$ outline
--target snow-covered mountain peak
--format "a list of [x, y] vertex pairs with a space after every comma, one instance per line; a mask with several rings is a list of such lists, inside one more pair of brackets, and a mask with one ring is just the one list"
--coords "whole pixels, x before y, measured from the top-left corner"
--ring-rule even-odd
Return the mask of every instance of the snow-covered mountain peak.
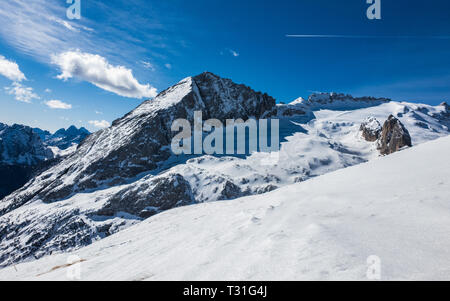
[[148, 100], [141, 104], [126, 117], [131, 118], [142, 115], [151, 114], [174, 105], [179, 102], [185, 97], [192, 92], [195, 88], [192, 77], [187, 77], [176, 84], [161, 92], [153, 99]]
[[303, 97], [300, 97], [296, 99], [288, 104], [289, 105], [293, 105], [304, 104], [305, 100]]

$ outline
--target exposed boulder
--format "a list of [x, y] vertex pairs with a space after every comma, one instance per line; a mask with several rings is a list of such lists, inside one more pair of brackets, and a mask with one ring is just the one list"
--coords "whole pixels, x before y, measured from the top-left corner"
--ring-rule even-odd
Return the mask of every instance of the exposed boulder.
[[403, 124], [396, 118], [392, 115], [390, 115], [387, 120], [384, 124], [382, 129], [380, 138], [378, 141], [378, 149], [382, 155], [387, 155], [396, 152], [405, 147], [411, 147], [412, 145], [410, 134]]
[[361, 133], [362, 131], [362, 135], [365, 140], [370, 142], [374, 142], [378, 140], [380, 136], [382, 129], [382, 127], [378, 120], [374, 117], [369, 117], [361, 124], [360, 129]]
[[124, 212], [138, 216], [141, 218], [147, 218], [162, 211], [181, 206], [189, 205], [194, 203], [195, 199], [188, 182], [180, 174], [171, 174], [162, 176], [150, 178], [149, 180], [141, 180], [138, 185], [127, 187], [117, 192], [110, 198], [102, 209], [97, 212], [98, 215], [112, 216], [119, 212]]

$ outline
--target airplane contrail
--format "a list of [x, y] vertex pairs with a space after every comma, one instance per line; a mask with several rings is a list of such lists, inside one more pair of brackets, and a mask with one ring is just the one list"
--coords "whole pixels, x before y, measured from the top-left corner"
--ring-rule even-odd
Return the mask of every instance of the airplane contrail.
[[366, 39], [364, 38], [373, 39], [450, 39], [450, 36], [412, 36], [404, 35], [396, 36], [392, 36], [382, 35], [384, 36], [376, 35], [316, 35], [296, 34], [287, 34], [286, 37], [291, 38], [336, 38], [359, 39]]

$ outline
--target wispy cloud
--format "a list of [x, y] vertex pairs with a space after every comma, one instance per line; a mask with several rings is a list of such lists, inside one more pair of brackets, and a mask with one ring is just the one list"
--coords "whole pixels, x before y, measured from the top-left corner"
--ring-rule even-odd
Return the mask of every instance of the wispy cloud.
[[22, 73], [17, 63], [14, 62], [6, 59], [4, 56], [0, 55], [0, 75], [4, 76], [12, 81], [19, 82], [26, 79], [25, 75]]
[[172, 70], [172, 65], [168, 63], [167, 64], [166, 62], [165, 67], [170, 70], [171, 68]]
[[59, 100], [50, 100], [43, 103], [49, 107], [49, 108], [54, 109], [61, 109], [65, 110], [72, 109], [72, 105]]
[[61, 5], [66, 1], [52, 1], [36, 0], [32, 1], [24, 0], [16, 0], [12, 1], [3, 1], [0, 7], [0, 34], [8, 43], [20, 51], [43, 61], [47, 62], [50, 55], [53, 51], [71, 48], [74, 43], [87, 44], [87, 35], [80, 35], [76, 25], [68, 21], [63, 20], [57, 17], [65, 15], [65, 7]]
[[7, 94], [12, 95], [14, 95], [15, 99], [19, 101], [27, 103], [31, 103], [33, 99], [41, 99], [38, 95], [34, 93], [32, 88], [30, 87], [23, 86], [23, 85], [17, 82], [14, 82], [10, 87], [6, 87], [4, 88]]
[[52, 57], [52, 62], [60, 67], [61, 74], [57, 76], [59, 79], [66, 80], [73, 78], [77, 78], [81, 80], [89, 82], [102, 89], [116, 94], [121, 96], [140, 99], [145, 97], [150, 98], [156, 96], [157, 90], [149, 84], [140, 84], [133, 74], [132, 70], [122, 66], [112, 66], [103, 56], [77, 51], [68, 51]]
[[[184, 20], [166, 8], [170, 4], [157, 4], [142, 0], [130, 0], [126, 10], [120, 5], [98, 0], [89, 0], [89, 9], [92, 15], [101, 15], [102, 22], [84, 16], [79, 20], [66, 20], [66, 1], [28, 0], [2, 1], [0, 8], [0, 36], [9, 44], [18, 50], [47, 64], [52, 54], [78, 49], [90, 53], [99, 53], [113, 61], [120, 64], [132, 65], [136, 63], [136, 58], [144, 58], [150, 56], [156, 56], [163, 51], [165, 55], [176, 54], [178, 49], [184, 45], [185, 41], [179, 37], [174, 25], [182, 22]], [[142, 10], [143, 6], [152, 8]]]
[[106, 128], [110, 126], [110, 123], [108, 121], [104, 120], [98, 121], [100, 120], [92, 120], [87, 122], [95, 127], [100, 128]]
[[148, 69], [152, 71], [155, 71], [155, 67], [150, 62], [146, 61], [141, 61], [141, 63], [144, 67], [144, 68]]
[[232, 56], [237, 57], [240, 55], [239, 53], [234, 50], [230, 49], [229, 48], [229, 52], [230, 52]]

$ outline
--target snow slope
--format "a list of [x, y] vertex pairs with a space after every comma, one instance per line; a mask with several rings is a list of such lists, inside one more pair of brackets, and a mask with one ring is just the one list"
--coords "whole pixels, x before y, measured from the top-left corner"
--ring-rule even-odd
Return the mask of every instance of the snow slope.
[[381, 280], [450, 280], [450, 159], [448, 155], [450, 137], [444, 137], [394, 154], [288, 186], [263, 195], [247, 197], [225, 202], [210, 202], [169, 210], [73, 253], [47, 256], [39, 260], [8, 267], [0, 270], [0, 280], [66, 280], [68, 255], [77, 255], [81, 259], [81, 280], [366, 280], [367, 258], [373, 254], [381, 259]]

